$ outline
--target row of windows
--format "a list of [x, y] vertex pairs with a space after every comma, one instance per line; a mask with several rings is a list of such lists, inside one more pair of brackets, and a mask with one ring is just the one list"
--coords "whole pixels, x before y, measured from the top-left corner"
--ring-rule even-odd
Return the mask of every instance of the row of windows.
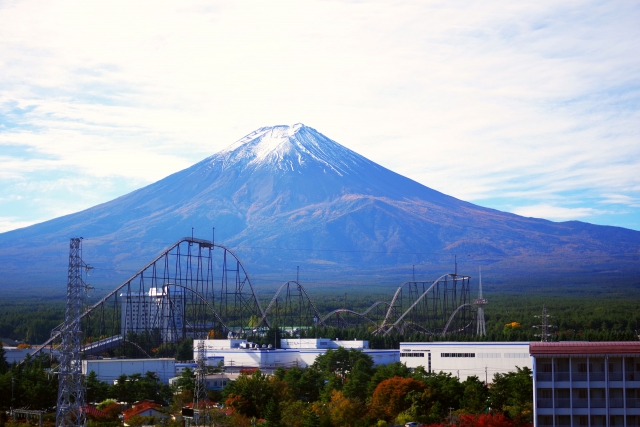
[[[484, 358], [528, 358], [530, 357], [529, 353], [504, 353], [504, 355], [501, 353], [441, 353], [441, 357], [461, 357]], [[407, 353], [403, 353], [401, 353], [401, 357], [424, 357], [424, 353], [409, 353], [411, 350], [406, 349]], [[420, 356], [412, 355], [413, 354], [420, 354]]]
[[441, 357], [473, 357], [471, 358], [476, 357], [475, 353], [441, 353]]

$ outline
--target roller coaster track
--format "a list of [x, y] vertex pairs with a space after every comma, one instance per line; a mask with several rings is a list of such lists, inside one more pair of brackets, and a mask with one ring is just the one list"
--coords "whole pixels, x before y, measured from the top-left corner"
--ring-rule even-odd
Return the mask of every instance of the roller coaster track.
[[470, 307], [474, 308], [476, 307], [472, 304], [464, 304], [460, 306], [451, 314], [451, 315], [444, 328], [441, 336], [445, 336], [450, 325], [456, 314], [462, 309], [466, 307]]
[[[221, 302], [230, 295], [228, 291], [228, 272], [236, 273], [236, 284], [235, 304], [239, 303], [246, 308], [247, 302], [242, 298], [238, 296], [238, 288], [242, 293], [246, 284], [249, 289], [248, 298], [252, 300], [251, 308], [258, 312], [260, 317], [264, 318], [264, 312], [258, 301], [247, 270], [234, 252], [226, 247], [207, 240], [189, 237], [184, 237], [167, 248], [129, 278], [94, 304], [87, 308], [81, 315], [79, 321], [89, 317], [92, 312], [100, 307], [104, 307], [105, 303], [112, 298], [117, 298], [117, 294], [124, 289], [130, 289], [134, 280], [139, 279], [142, 284], [144, 280], [144, 273], [151, 269], [151, 281], [157, 280], [162, 278], [156, 278], [156, 264], [163, 259], [166, 269], [169, 265], [168, 260], [169, 255], [174, 255], [179, 263], [181, 256], [192, 256], [179, 254], [180, 244], [188, 243], [190, 252], [191, 245], [197, 244], [200, 249], [207, 248], [211, 251], [215, 248], [219, 248], [224, 251], [224, 264], [222, 270], [222, 278], [223, 282], [219, 298]], [[210, 310], [223, 328], [230, 330], [230, 326], [223, 320], [221, 315], [206, 299], [199, 291], [180, 284], [163, 282], [162, 286], [174, 286], [189, 290], [194, 295]], [[65, 327], [63, 323], [52, 330], [51, 337], [35, 350], [32, 355], [36, 354], [59, 338], [61, 330]], [[235, 269], [227, 270], [227, 252], [237, 264]], [[206, 279], [195, 277], [196, 286]], [[197, 262], [202, 263], [200, 254], [194, 257]], [[146, 289], [147, 284], [140, 285]], [[177, 249], [177, 253], [171, 252]], [[199, 263], [197, 267], [203, 267]], [[238, 311], [238, 308], [231, 311]]]
[[375, 302], [363, 312], [357, 312], [353, 310], [342, 308], [334, 310], [324, 316], [320, 321], [324, 324], [331, 316], [338, 315], [338, 317], [340, 313], [345, 313], [352, 314], [365, 320], [375, 325], [378, 323], [370, 318], [366, 315], [376, 308], [381, 305], [385, 305], [390, 308], [390, 306], [387, 302], [379, 301]]
[[[433, 282], [429, 288], [425, 291], [422, 294], [398, 319], [395, 323], [391, 324], [392, 328], [397, 328], [398, 323], [419, 303], [427, 293], [431, 291], [438, 282], [450, 274], [445, 274]], [[405, 282], [399, 286], [394, 295], [390, 304], [389, 303], [390, 308], [387, 313], [381, 325], [378, 329], [378, 331], [382, 331], [387, 325], [389, 318], [392, 314], [391, 307], [393, 307], [402, 291], [403, 287], [414, 282]], [[391, 329], [390, 327], [385, 334], [386, 335]]]
[[[391, 306], [387, 313], [383, 322], [375, 332], [387, 335], [393, 330], [404, 330], [404, 326], [400, 327], [400, 323], [404, 323], [404, 319], [414, 310], [416, 306], [421, 303], [426, 296], [431, 293], [438, 284], [444, 280], [446, 284], [446, 279], [451, 278], [453, 284], [455, 287], [456, 281], [463, 280], [469, 280], [470, 277], [453, 274], [444, 274], [434, 281], [431, 284], [427, 289], [423, 291], [419, 297], [415, 299], [412, 303], [395, 322], [389, 325], [389, 320], [393, 314], [391, 308], [395, 307], [396, 303], [401, 297], [403, 289], [407, 286], [418, 283], [419, 282], [404, 282], [396, 291], [389, 306]], [[462, 308], [467, 306], [467, 304], [463, 304], [455, 309], [455, 313]], [[453, 314], [449, 319], [446, 325], [447, 328], [453, 318]]]
[[[87, 327], [83, 329], [87, 340], [108, 337], [96, 342], [88, 351], [111, 349], [118, 344], [130, 343], [148, 357], [150, 350], [164, 344], [174, 344], [187, 337], [213, 330], [216, 334], [230, 332], [242, 334], [263, 333], [263, 328], [283, 327], [292, 334], [316, 325], [329, 326], [336, 317], [342, 327], [361, 322], [376, 326], [374, 333], [387, 335], [394, 331], [404, 332], [411, 330], [430, 335], [445, 334], [455, 325], [456, 331], [466, 330], [470, 304], [469, 289], [469, 276], [446, 274], [433, 281], [405, 282], [398, 287], [390, 303], [378, 300], [362, 312], [345, 308], [335, 309], [322, 317], [305, 288], [297, 281], [287, 281], [280, 286], [264, 311], [258, 300], [247, 270], [233, 251], [208, 240], [185, 237], [171, 245], [129, 278], [84, 311], [77, 320]], [[57, 340], [66, 325], [62, 324], [53, 330], [51, 338], [34, 351], [34, 355]]]
[[323, 324], [320, 313], [319, 312], [303, 286], [297, 281], [292, 280], [284, 283], [280, 286], [265, 310], [263, 312], [262, 318], [257, 326], [264, 324], [268, 327], [272, 326], [267, 317], [267, 314], [272, 311], [273, 307], [277, 306], [278, 298], [282, 292], [286, 292], [286, 298], [290, 300], [291, 294], [291, 286], [294, 285], [299, 294], [294, 296], [301, 298], [304, 297], [309, 305], [307, 308], [310, 309], [315, 318], [319, 324]]

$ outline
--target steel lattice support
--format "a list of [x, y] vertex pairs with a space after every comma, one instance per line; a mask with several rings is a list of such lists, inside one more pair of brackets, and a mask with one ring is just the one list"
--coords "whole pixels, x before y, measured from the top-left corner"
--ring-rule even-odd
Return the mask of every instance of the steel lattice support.
[[65, 321], [60, 331], [62, 343], [60, 349], [59, 384], [56, 419], [56, 427], [77, 427], [86, 425], [86, 418], [84, 410], [85, 402], [84, 385], [82, 373], [81, 354], [81, 341], [80, 318], [83, 308], [83, 298], [86, 286], [82, 278], [82, 270], [84, 266], [82, 258], [81, 238], [72, 238], [70, 244], [67, 293]]
[[206, 387], [206, 374], [207, 370], [206, 363], [206, 353], [205, 340], [203, 339], [198, 342], [197, 351], [197, 360], [194, 396], [193, 399], [194, 408], [200, 408], [200, 405], [204, 403], [207, 398]]
[[477, 308], [477, 325], [476, 334], [479, 336], [486, 336], [486, 326], [484, 312], [484, 307], [489, 302], [483, 298], [482, 289], [482, 281], [481, 270], [479, 270], [479, 288], [478, 299], [474, 300], [474, 304]]

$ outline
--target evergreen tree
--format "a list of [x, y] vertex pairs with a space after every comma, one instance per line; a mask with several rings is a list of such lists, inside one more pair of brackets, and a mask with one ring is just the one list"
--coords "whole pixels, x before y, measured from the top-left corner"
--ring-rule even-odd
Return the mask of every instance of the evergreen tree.
[[1, 341], [0, 342], [0, 374], [3, 374], [7, 372], [9, 366], [6, 359], [6, 353], [3, 347], [3, 345]]
[[272, 397], [268, 402], [265, 409], [265, 420], [268, 427], [281, 427], [281, 418], [282, 414], [278, 402]]

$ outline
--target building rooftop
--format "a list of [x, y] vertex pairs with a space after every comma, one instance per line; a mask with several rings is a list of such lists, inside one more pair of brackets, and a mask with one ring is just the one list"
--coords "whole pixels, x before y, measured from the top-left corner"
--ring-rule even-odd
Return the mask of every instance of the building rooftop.
[[640, 342], [626, 341], [628, 342], [532, 342], [529, 346], [529, 351], [532, 356], [541, 355], [552, 355], [597, 354], [640, 354]]

